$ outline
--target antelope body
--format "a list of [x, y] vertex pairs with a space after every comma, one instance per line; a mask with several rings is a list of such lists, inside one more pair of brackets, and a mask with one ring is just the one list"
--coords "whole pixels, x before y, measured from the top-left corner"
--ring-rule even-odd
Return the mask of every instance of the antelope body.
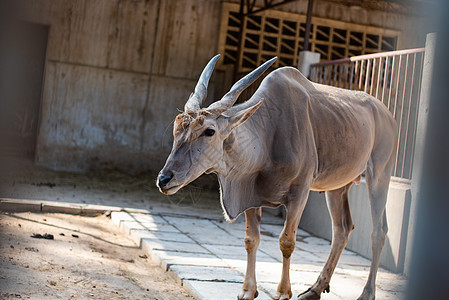
[[268, 75], [250, 99], [242, 104], [233, 106], [241, 92], [253, 82], [274, 62], [273, 58], [237, 82], [223, 98], [202, 110], [200, 104], [205, 97], [209, 79], [218, 55], [207, 64], [193, 93], [186, 104], [184, 113], [177, 116], [174, 125], [174, 142], [172, 151], [158, 177], [157, 184], [163, 194], [173, 194], [205, 172], [218, 174], [221, 202], [226, 220], [232, 221], [244, 212], [246, 220], [245, 246], [247, 251], [247, 272], [239, 299], [254, 299], [257, 295], [255, 272], [256, 251], [260, 240], [261, 207], [277, 207], [284, 204], [286, 211], [286, 221], [279, 239], [283, 260], [283, 270], [275, 299], [290, 299], [292, 295], [289, 273], [290, 258], [295, 247], [296, 231], [310, 191], [325, 191], [328, 208], [332, 219], [333, 235], [331, 249], [328, 259], [319, 277], [310, 289], [299, 295], [298, 299], [320, 299], [321, 292], [328, 291], [331, 277], [353, 227], [348, 201], [348, 193], [352, 184], [360, 182], [361, 175], [365, 170], [373, 221], [372, 246], [373, 256], [368, 281], [359, 299], [372, 300], [375, 296], [375, 280], [382, 248], [387, 230], [385, 207], [389, 182], [397, 146], [397, 127], [388, 109], [379, 101], [366, 93], [346, 90], [310, 82], [296, 69], [289, 67], [279, 68]]

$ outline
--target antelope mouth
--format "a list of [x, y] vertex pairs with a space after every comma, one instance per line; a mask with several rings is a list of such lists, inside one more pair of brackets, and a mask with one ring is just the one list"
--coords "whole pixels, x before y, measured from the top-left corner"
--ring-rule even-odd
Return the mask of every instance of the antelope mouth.
[[175, 186], [160, 188], [159, 187], [160, 192], [166, 195], [172, 195], [176, 193], [182, 186], [183, 185], [175, 185]]

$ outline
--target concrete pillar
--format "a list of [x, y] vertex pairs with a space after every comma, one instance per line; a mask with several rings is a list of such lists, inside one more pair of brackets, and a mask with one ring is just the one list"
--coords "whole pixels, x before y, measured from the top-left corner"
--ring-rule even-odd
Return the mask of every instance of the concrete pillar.
[[449, 257], [448, 253], [449, 245], [449, 203], [448, 194], [449, 172], [449, 141], [448, 136], [449, 120], [448, 116], [449, 108], [448, 96], [449, 92], [449, 38], [449, 23], [447, 19], [449, 12], [449, 1], [443, 0], [437, 2], [437, 9], [432, 16], [436, 21], [438, 36], [436, 43], [433, 69], [431, 83], [430, 99], [424, 149], [422, 160], [422, 167], [419, 184], [419, 189], [416, 213], [416, 224], [414, 233], [413, 250], [406, 298], [407, 300], [430, 299], [448, 299], [447, 288], [449, 284]]
[[406, 249], [410, 253], [406, 253], [406, 257], [404, 273], [408, 275], [410, 264], [411, 253], [413, 242], [413, 236], [416, 228], [415, 225], [415, 217], [417, 206], [417, 202], [420, 197], [419, 192], [419, 184], [421, 180], [423, 164], [423, 159], [424, 147], [426, 143], [426, 133], [427, 129], [431, 87], [432, 83], [432, 78], [433, 68], [436, 37], [436, 33], [428, 33], [426, 40], [422, 79], [420, 99], [418, 110], [417, 128], [413, 161], [412, 186], [412, 196], [410, 212], [407, 245]]
[[320, 60], [320, 53], [317, 53], [309, 51], [302, 51], [299, 53], [298, 64], [298, 68], [299, 70], [304, 76], [309, 77], [310, 73], [310, 66], [315, 63], [318, 63]]

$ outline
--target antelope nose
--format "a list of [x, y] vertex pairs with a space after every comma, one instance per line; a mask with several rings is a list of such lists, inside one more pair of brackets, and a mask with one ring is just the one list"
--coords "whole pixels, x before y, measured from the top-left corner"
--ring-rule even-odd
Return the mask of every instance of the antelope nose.
[[173, 173], [170, 172], [166, 174], [160, 174], [158, 178], [158, 183], [159, 187], [163, 188], [164, 187], [168, 184], [173, 177]]

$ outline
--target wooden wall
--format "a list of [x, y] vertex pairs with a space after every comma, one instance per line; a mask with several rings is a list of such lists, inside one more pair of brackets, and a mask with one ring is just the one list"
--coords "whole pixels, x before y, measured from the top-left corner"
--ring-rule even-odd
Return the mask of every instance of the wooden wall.
[[[210, 58], [217, 53], [221, 11], [221, 0], [57, 0], [28, 0], [22, 12], [25, 20], [50, 26], [45, 76], [36, 153], [36, 162], [56, 170], [83, 171], [93, 168], [118, 168], [132, 172], [149, 169], [158, 170], [163, 164], [171, 148], [172, 132], [171, 122], [190, 94], [202, 69]], [[404, 17], [398, 21], [391, 21], [392, 14], [377, 13], [377, 17], [355, 9], [327, 4], [323, 1], [316, 1], [316, 12], [321, 17], [340, 18], [349, 21], [381, 24], [403, 24]], [[231, 82], [222, 83], [223, 78], [231, 78], [222, 72], [216, 72], [211, 79], [208, 102], [222, 95]], [[307, 5], [305, 0], [286, 5], [282, 10], [304, 13]]]

